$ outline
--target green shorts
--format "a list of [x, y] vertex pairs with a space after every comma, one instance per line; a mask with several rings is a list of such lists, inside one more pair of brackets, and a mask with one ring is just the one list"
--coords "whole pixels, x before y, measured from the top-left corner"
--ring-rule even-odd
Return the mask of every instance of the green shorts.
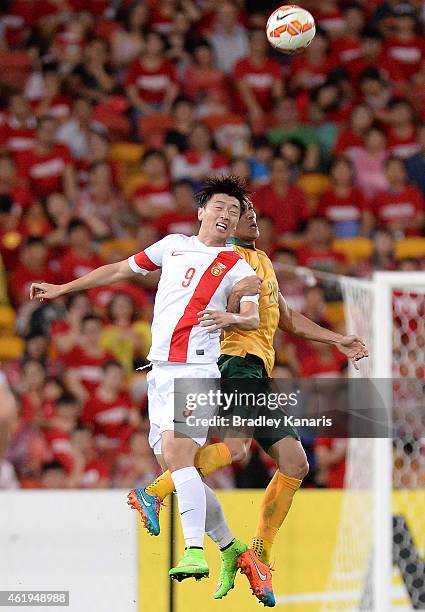
[[[258, 390], [265, 392], [270, 388], [270, 381], [262, 359], [256, 355], [248, 354], [244, 357], [222, 354], [217, 362], [223, 379], [260, 379]], [[289, 436], [299, 441], [300, 439], [298, 432], [293, 426], [281, 423], [279, 426], [270, 428], [265, 436], [265, 428], [255, 428], [252, 436], [259, 445], [267, 452], [272, 445], [284, 438]], [[252, 415], [253, 408], [248, 406], [244, 407], [238, 406], [233, 408], [233, 413], [245, 418], [250, 418]], [[276, 412], [269, 409], [265, 408], [260, 412], [267, 417], [276, 417]]]

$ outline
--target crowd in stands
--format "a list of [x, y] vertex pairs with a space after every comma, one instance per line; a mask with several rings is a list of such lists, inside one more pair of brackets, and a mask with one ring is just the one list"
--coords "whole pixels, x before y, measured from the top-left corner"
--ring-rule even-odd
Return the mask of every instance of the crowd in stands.
[[[169, 233], [194, 234], [198, 226], [194, 194], [209, 175], [232, 172], [245, 178], [251, 190], [261, 234], [257, 245], [273, 258], [287, 303], [321, 324], [341, 331], [343, 322], [339, 300], [323, 285], [307, 286], [294, 271], [295, 266], [368, 278], [376, 270], [417, 270], [425, 268], [425, 51], [423, 2], [392, 0], [303, 0], [317, 21], [317, 36], [302, 55], [288, 56], [272, 51], [265, 38], [265, 20], [278, 3], [235, 0], [4, 0], [0, 7], [0, 245], [2, 264], [0, 295], [0, 358], [19, 407], [0, 483], [4, 487], [124, 487], [147, 484], [159, 471], [147, 442], [145, 377], [134, 368], [145, 365], [150, 341], [150, 322], [157, 278], [156, 273], [133, 283], [124, 283], [49, 303], [29, 302], [29, 285], [34, 281], [65, 283], [107, 262], [119, 261]], [[342, 376], [347, 364], [333, 348], [276, 334], [277, 376]], [[343, 440], [310, 440], [311, 486], [341, 486], [344, 468]], [[254, 446], [248, 465], [222, 471], [213, 484], [223, 486], [250, 486], [271, 474], [274, 466]]]

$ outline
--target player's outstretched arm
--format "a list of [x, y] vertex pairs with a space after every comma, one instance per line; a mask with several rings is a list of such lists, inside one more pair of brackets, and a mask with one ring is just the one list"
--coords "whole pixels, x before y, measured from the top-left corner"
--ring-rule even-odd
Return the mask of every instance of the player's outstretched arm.
[[312, 340], [333, 345], [349, 359], [357, 370], [358, 368], [357, 361], [368, 356], [368, 350], [363, 340], [355, 335], [343, 335], [332, 331], [320, 326], [300, 313], [293, 310], [288, 306], [281, 293], [279, 293], [279, 307], [280, 313], [279, 328], [286, 332], [308, 340]]
[[30, 290], [30, 299], [53, 299], [71, 292], [81, 291], [122, 281], [137, 275], [131, 269], [127, 259], [115, 263], [102, 266], [88, 273], [77, 279], [65, 284], [58, 285], [41, 282], [32, 284]]
[[259, 321], [258, 304], [250, 301], [245, 301], [240, 303], [240, 313], [235, 313], [218, 311], [204, 310], [198, 313], [198, 319], [201, 326], [206, 327], [208, 332], [212, 333], [222, 329], [231, 329], [236, 328], [247, 331], [259, 329]]

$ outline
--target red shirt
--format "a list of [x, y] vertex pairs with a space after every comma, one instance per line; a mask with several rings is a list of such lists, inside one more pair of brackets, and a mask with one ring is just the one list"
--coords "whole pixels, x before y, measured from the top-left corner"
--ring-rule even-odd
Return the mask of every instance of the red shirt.
[[152, 224], [157, 230], [160, 236], [163, 237], [169, 234], [179, 233], [190, 236], [196, 233], [196, 229], [199, 225], [197, 214], [196, 212], [178, 213], [180, 212], [171, 212], [160, 216], [160, 217], [152, 222]]
[[339, 377], [342, 369], [347, 365], [347, 358], [335, 348], [332, 346], [332, 359], [326, 362], [322, 361], [320, 354], [314, 352], [302, 362], [301, 367], [300, 376], [306, 378], [311, 377], [315, 377], [319, 378], [324, 377], [328, 378]]
[[149, 70], [144, 67], [138, 59], [130, 66], [125, 84], [126, 86], [135, 85], [139, 95], [145, 102], [152, 104], [160, 104], [162, 103], [169, 88], [172, 84], [177, 82], [175, 69], [171, 62], [164, 60], [160, 67], [155, 70]]
[[[344, 488], [344, 482], [346, 461], [344, 456], [337, 464], [330, 466], [327, 470], [327, 477], [326, 486], [329, 488]], [[346, 447], [347, 441], [346, 439], [332, 438], [317, 438], [314, 443], [314, 447], [323, 446], [329, 449], [336, 448], [342, 444]]]
[[105, 308], [109, 303], [115, 294], [125, 294], [132, 298], [132, 299], [137, 309], [143, 309], [152, 305], [152, 303], [147, 292], [140, 286], [131, 282], [124, 282], [126, 281], [112, 285], [100, 287], [89, 290], [89, 298], [100, 308]]
[[409, 157], [419, 152], [420, 148], [417, 139], [417, 133], [416, 129], [413, 125], [410, 134], [406, 137], [402, 138], [397, 135], [390, 126], [387, 130], [387, 147], [391, 154], [401, 157], [404, 159]]
[[110, 353], [104, 352], [99, 356], [95, 357], [87, 354], [87, 353], [81, 345], [77, 345], [70, 352], [63, 355], [62, 360], [66, 368], [72, 368], [78, 370], [80, 379], [80, 381], [91, 395], [101, 380], [103, 374], [101, 366], [108, 361], [113, 359], [113, 357]]
[[[59, 120], [63, 120], [68, 118], [71, 115], [72, 99], [67, 96], [59, 95], [54, 97], [51, 101], [50, 105], [45, 112]], [[38, 102], [34, 105], [36, 110], [43, 101], [43, 99], [36, 101]]]
[[72, 160], [70, 152], [67, 146], [56, 144], [48, 154], [42, 154], [37, 152], [35, 148], [20, 154], [17, 159], [18, 165], [18, 175], [23, 178], [29, 181], [31, 188], [38, 197], [43, 198], [56, 191], [62, 191], [62, 179], [64, 171], [67, 165], [71, 164]]
[[291, 65], [291, 77], [300, 72], [306, 71], [311, 74], [309, 85], [307, 89], [310, 90], [324, 84], [330, 72], [338, 66], [336, 58], [330, 57], [326, 57], [319, 65], [313, 65], [312, 66], [305, 55], [300, 55], [295, 57]]
[[83, 476], [82, 477], [81, 486], [85, 488], [92, 488], [96, 486], [101, 479], [110, 479], [110, 469], [106, 461], [99, 459], [92, 459], [86, 464]]
[[362, 212], [368, 207], [365, 199], [360, 190], [356, 187], [352, 187], [347, 197], [338, 196], [333, 189], [328, 190], [321, 196], [317, 211], [318, 215], [326, 217], [333, 226], [336, 237], [346, 238], [355, 236], [360, 233], [362, 216]]
[[69, 432], [63, 430], [55, 427], [56, 428], [49, 428], [45, 430], [45, 437], [51, 451], [54, 459], [62, 464], [68, 473], [72, 470], [74, 463], [74, 456]]
[[337, 154], [344, 154], [350, 155], [354, 152], [363, 147], [364, 143], [363, 137], [355, 132], [349, 128], [347, 128], [339, 133], [334, 149]]
[[272, 185], [265, 185], [259, 188], [254, 198], [255, 209], [261, 214], [269, 215], [275, 223], [275, 229], [277, 233], [296, 232], [301, 222], [308, 217], [308, 204], [304, 193], [299, 187], [291, 185], [288, 187], [286, 195], [282, 197], [278, 197]]
[[129, 413], [132, 406], [132, 402], [130, 396], [125, 392], [121, 392], [112, 401], [103, 401], [95, 392], [84, 405], [81, 417], [84, 422], [93, 425], [95, 435], [102, 435], [110, 439], [115, 443], [113, 448], [117, 448], [124, 443], [134, 429], [128, 423]]
[[407, 185], [402, 191], [397, 193], [388, 191], [379, 193], [375, 198], [373, 203], [375, 216], [379, 223], [386, 225], [394, 221], [401, 221], [407, 224], [414, 219], [418, 212], [425, 212], [425, 205], [422, 193], [414, 185]]
[[307, 245], [300, 248], [297, 253], [299, 264], [306, 267], [318, 269], [330, 272], [336, 272], [339, 264], [346, 264], [346, 257], [341, 253], [334, 251], [331, 247], [323, 249], [316, 249]]
[[33, 148], [35, 140], [35, 120], [29, 120], [25, 126], [19, 125], [14, 117], [9, 117], [5, 123], [0, 128], [0, 146], [4, 147], [8, 152], [17, 153], [29, 150]]
[[339, 63], [345, 64], [346, 63], [355, 60], [361, 56], [361, 47], [359, 39], [344, 36], [339, 38], [332, 43], [332, 52], [337, 56]]
[[414, 36], [410, 41], [406, 42], [401, 41], [396, 37], [391, 37], [387, 39], [385, 46], [385, 51], [390, 61], [396, 64], [403, 75], [405, 80], [409, 79], [418, 72], [425, 57], [425, 42], [421, 36]]
[[387, 55], [385, 52], [376, 59], [371, 60], [362, 56], [348, 62], [345, 66], [355, 84], [357, 84], [359, 77], [363, 71], [369, 68], [378, 68], [384, 78], [389, 79], [392, 81], [399, 82], [405, 80], [405, 78], [397, 63], [393, 62]]
[[62, 283], [65, 283], [80, 277], [89, 272], [101, 266], [103, 263], [99, 256], [95, 252], [88, 257], [79, 257], [74, 251], [70, 250], [59, 260], [59, 272], [58, 274]]
[[9, 289], [12, 300], [16, 303], [29, 300], [29, 293], [30, 287], [33, 282], [40, 281], [51, 283], [56, 283], [57, 279], [56, 275], [47, 264], [41, 269], [36, 271], [32, 270], [22, 263], [18, 263], [18, 264], [10, 276], [9, 285]]
[[136, 200], [140, 198], [145, 198], [149, 201], [153, 208], [168, 209], [168, 210], [173, 209], [175, 205], [173, 196], [171, 192], [171, 183], [167, 183], [162, 186], [157, 187], [147, 184], [140, 187], [136, 190], [133, 196], [133, 200]]
[[[273, 98], [272, 93], [274, 84], [282, 79], [282, 72], [280, 64], [277, 61], [267, 57], [262, 66], [255, 66], [248, 57], [239, 61], [236, 65], [234, 71], [234, 76], [236, 80], [245, 82], [250, 88], [253, 94], [263, 111], [270, 111], [273, 107]], [[246, 110], [244, 103], [240, 100], [239, 106]]]

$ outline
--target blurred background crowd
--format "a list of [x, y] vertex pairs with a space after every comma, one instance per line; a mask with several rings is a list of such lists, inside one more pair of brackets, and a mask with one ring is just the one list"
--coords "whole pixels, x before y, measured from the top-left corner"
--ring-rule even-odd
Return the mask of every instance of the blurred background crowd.
[[[127, 487], [147, 484], [159, 471], [147, 443], [145, 376], [134, 368], [146, 365], [156, 275], [48, 303], [28, 302], [31, 281], [67, 282], [105, 263], [122, 259], [169, 233], [197, 233], [194, 193], [209, 175], [232, 172], [248, 180], [261, 233], [257, 246], [269, 254], [276, 266], [281, 288], [289, 304], [323, 326], [341, 331], [344, 325], [341, 298], [329, 285], [295, 273], [295, 266], [331, 273], [368, 277], [376, 270], [416, 270], [425, 268], [425, 75], [424, 2], [305, 0], [302, 5], [313, 13], [318, 27], [314, 41], [302, 55], [288, 56], [273, 52], [265, 39], [265, 21], [277, 2], [246, 0], [2, 0], [0, 14], [0, 359], [18, 404], [18, 416], [7, 451], [0, 449], [0, 487]], [[333, 348], [285, 337], [276, 335], [277, 377], [343, 376], [347, 363]], [[343, 485], [345, 440], [305, 440], [312, 468], [306, 485], [336, 487]], [[254, 444], [248, 463], [223, 470], [213, 481], [214, 486], [260, 486], [268, 481], [274, 466]]]

